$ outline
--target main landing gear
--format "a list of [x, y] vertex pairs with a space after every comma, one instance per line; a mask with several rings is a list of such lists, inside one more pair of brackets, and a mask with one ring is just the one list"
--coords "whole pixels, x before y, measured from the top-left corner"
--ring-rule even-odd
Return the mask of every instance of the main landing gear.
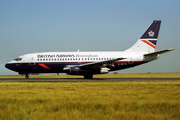
[[86, 79], [92, 79], [93, 78], [93, 74], [85, 74], [84, 77]]
[[27, 72], [25, 78], [25, 79], [29, 79], [29, 76]]

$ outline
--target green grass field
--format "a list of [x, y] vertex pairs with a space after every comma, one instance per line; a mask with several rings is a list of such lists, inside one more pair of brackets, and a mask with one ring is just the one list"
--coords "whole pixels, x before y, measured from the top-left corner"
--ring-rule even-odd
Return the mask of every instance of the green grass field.
[[[180, 78], [180, 73], [135, 73], [133, 74], [106, 74], [94, 75], [93, 79], [94, 78]], [[60, 76], [56, 75], [30, 75], [30, 78], [83, 78], [83, 76], [79, 76], [67, 75], [58, 75]], [[25, 75], [8, 75], [10, 76], [4, 75], [5, 76], [1, 75], [0, 78], [25, 78]]]
[[94, 119], [103, 120], [142, 120], [146, 119], [151, 120], [180, 120], [180, 81], [134, 81], [112, 82], [100, 82], [95, 82], [31, 82], [0, 82], [0, 119], [13, 120], [32, 120], [36, 119], [47, 120], [51, 119], [80, 120], [96, 120]]

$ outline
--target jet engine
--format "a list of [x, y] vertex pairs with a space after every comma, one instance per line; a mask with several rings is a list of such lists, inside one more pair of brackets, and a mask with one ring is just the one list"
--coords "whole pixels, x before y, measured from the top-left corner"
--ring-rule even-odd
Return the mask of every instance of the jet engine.
[[76, 67], [71, 67], [69, 70], [68, 74], [73, 75], [79, 75], [92, 74], [105, 74], [109, 72], [109, 69], [108, 68], [94, 69], [82, 69], [78, 66], [74, 66]]

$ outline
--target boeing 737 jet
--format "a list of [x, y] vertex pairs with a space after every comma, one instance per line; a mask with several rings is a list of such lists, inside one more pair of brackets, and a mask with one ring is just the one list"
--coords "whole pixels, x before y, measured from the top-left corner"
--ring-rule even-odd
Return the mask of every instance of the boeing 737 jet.
[[29, 74], [38, 73], [66, 73], [72, 75], [83, 75], [85, 79], [92, 79], [94, 74], [105, 74], [111, 72], [109, 71], [114, 71], [128, 68], [143, 64], [158, 59], [161, 54], [174, 50], [172, 49], [168, 49], [160, 51], [155, 52], [157, 41], [159, 31], [161, 23], [162, 22], [158, 20], [154, 20], [153, 22], [145, 32], [140, 38], [133, 46], [126, 50], [122, 51], [118, 51], [90, 52], [80, 52], [79, 50], [76, 52], [46, 52], [26, 54], [18, 57], [11, 61], [6, 64], [5, 67], [9, 69], [19, 73], [20, 74], [24, 74], [25, 78], [29, 78]]

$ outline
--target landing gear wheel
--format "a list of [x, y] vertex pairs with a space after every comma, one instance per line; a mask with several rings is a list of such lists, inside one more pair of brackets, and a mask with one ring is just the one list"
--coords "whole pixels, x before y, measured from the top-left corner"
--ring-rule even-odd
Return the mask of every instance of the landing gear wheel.
[[25, 79], [29, 79], [29, 76], [27, 72], [25, 78]]
[[93, 75], [91, 74], [88, 74], [84, 75], [84, 78], [87, 79], [92, 79], [93, 77]]

